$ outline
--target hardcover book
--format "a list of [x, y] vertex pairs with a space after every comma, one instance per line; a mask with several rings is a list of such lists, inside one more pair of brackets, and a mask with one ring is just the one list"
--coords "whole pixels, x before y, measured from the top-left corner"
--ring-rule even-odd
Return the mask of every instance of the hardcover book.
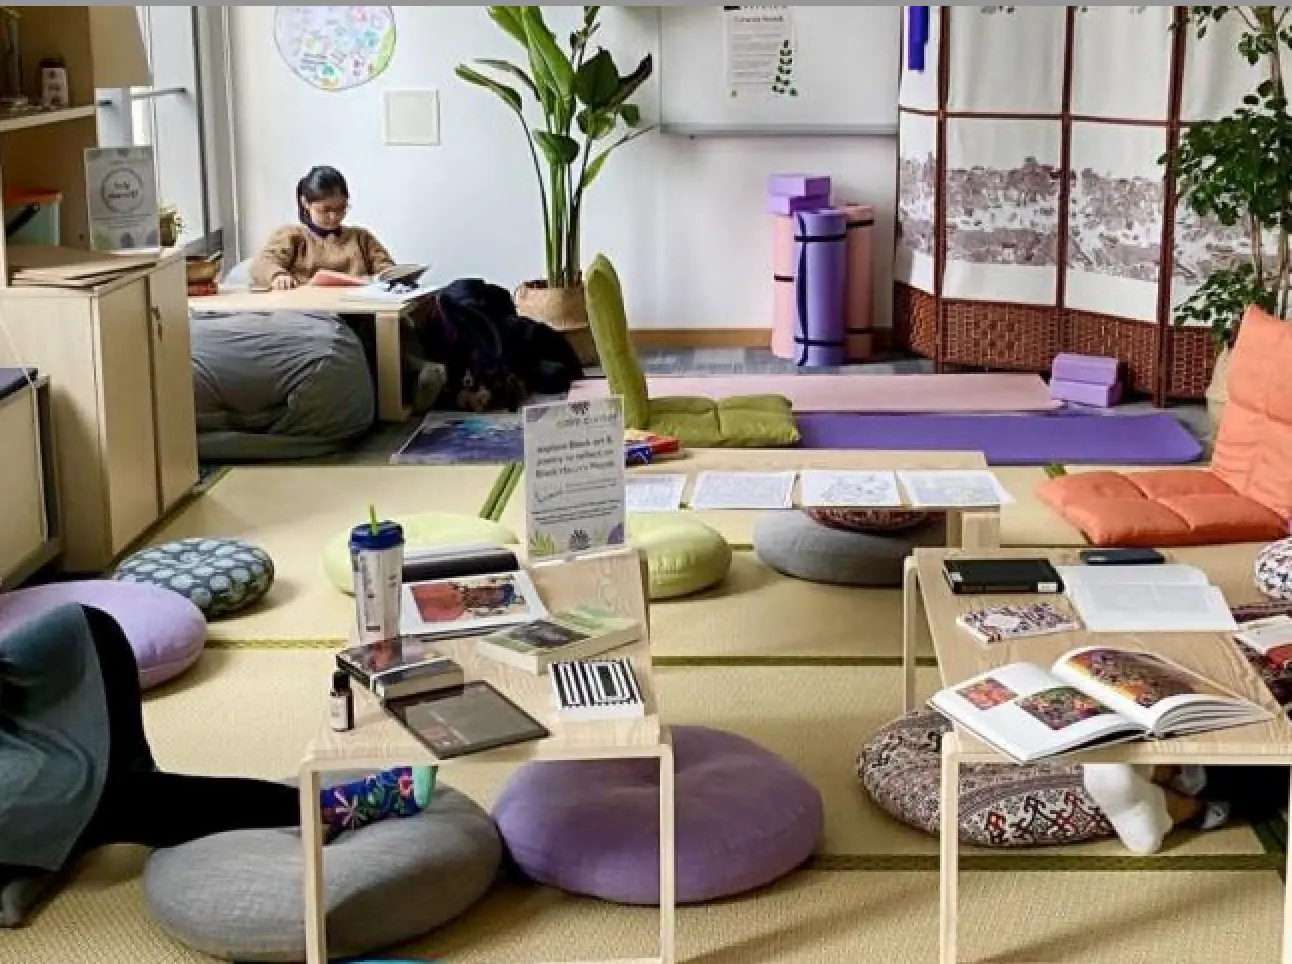
[[988, 646], [1010, 640], [1069, 631], [1079, 628], [1079, 624], [1072, 616], [1047, 602], [1033, 604], [996, 606], [972, 611], [958, 618], [956, 622], [977, 641]]
[[463, 685], [464, 676], [461, 666], [436, 649], [434, 639], [402, 635], [394, 639], [349, 647], [336, 655], [336, 664], [360, 684], [369, 689], [382, 701]]

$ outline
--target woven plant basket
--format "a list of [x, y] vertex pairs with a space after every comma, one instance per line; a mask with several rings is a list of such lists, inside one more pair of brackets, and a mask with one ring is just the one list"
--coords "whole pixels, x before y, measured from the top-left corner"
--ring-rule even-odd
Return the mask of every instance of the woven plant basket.
[[519, 315], [545, 323], [563, 334], [585, 366], [598, 365], [598, 355], [588, 321], [584, 288], [582, 284], [569, 288], [549, 288], [545, 281], [524, 282], [515, 293], [515, 304]]

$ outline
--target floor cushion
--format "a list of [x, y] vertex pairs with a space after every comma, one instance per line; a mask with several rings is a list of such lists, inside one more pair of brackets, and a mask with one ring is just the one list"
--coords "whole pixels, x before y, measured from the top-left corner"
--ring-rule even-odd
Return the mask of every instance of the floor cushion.
[[131, 645], [138, 663], [141, 688], [155, 686], [184, 672], [200, 657], [206, 640], [207, 624], [200, 610], [182, 595], [150, 585], [106, 580], [58, 582], [0, 593], [0, 633], [4, 633], [32, 617], [62, 604], [77, 603], [105, 611], [117, 621]]
[[[812, 855], [823, 833], [823, 805], [819, 792], [788, 763], [742, 736], [703, 727], [672, 727], [675, 764], [676, 901], [683, 905], [731, 896], [763, 886], [800, 866]], [[618, 759], [614, 760], [546, 762], [528, 765], [515, 772], [499, 797], [494, 813], [507, 848], [521, 870], [534, 880], [571, 892], [626, 904], [659, 905], [659, 823], [658, 762], [654, 759]]]
[[763, 562], [785, 575], [812, 582], [837, 585], [871, 587], [895, 587], [901, 585], [904, 560], [916, 546], [945, 546], [945, 520], [935, 521], [915, 529], [884, 533], [866, 533], [843, 530], [820, 524], [800, 510], [769, 512], [759, 518], [755, 526], [753, 540], [755, 552]]
[[[500, 523], [471, 515], [433, 512], [396, 517], [394, 521], [403, 527], [407, 550], [479, 543], [498, 545], [514, 545], [519, 541], [515, 533]], [[349, 529], [333, 537], [324, 548], [323, 565], [326, 575], [336, 588], [348, 594], [354, 594], [349, 549]]]
[[[354, 956], [411, 940], [460, 915], [490, 889], [501, 861], [501, 844], [490, 816], [458, 791], [440, 786], [430, 807], [417, 817], [388, 819], [341, 835], [326, 846], [324, 864], [328, 943], [332, 957]], [[172, 937], [198, 952], [241, 962], [303, 961], [305, 956], [303, 913], [303, 855], [298, 829], [242, 830], [210, 836], [176, 847], [153, 852], [143, 877], [146, 899], [153, 917]]]
[[275, 574], [272, 559], [263, 549], [237, 539], [197, 537], [188, 538], [143, 549], [122, 561], [114, 575], [115, 580], [155, 585], [186, 597], [208, 618], [232, 615], [253, 605], [265, 596], [272, 586]]
[[646, 554], [649, 574], [649, 599], [654, 600], [671, 599], [700, 592], [722, 581], [729, 571], [733, 554], [731, 548], [721, 534], [687, 512], [629, 514], [626, 524], [629, 542]]
[[933, 520], [941, 514], [929, 511], [903, 508], [888, 509], [866, 508], [818, 507], [804, 509], [805, 514], [815, 522], [828, 527], [852, 532], [869, 533], [895, 532], [915, 528]]
[[1268, 546], [1259, 553], [1254, 568], [1254, 575], [1257, 587], [1265, 595], [1273, 599], [1284, 601], [1292, 601], [1292, 539], [1285, 539]]
[[[1034, 764], [965, 764], [960, 769], [959, 806], [960, 839], [964, 844], [1001, 848], [1068, 844], [1112, 836], [1112, 827], [1084, 788], [1080, 765]], [[857, 773], [867, 793], [878, 806], [902, 823], [938, 837], [940, 830], [941, 773], [941, 739], [951, 727], [938, 713], [920, 710], [902, 717], [880, 729], [866, 744], [857, 761]]]
[[1099, 471], [1055, 477], [1039, 484], [1035, 494], [1077, 528], [1096, 546], [1167, 547], [1265, 541], [1287, 535], [1287, 521], [1269, 508], [1241, 494], [1206, 468], [1126, 473]]

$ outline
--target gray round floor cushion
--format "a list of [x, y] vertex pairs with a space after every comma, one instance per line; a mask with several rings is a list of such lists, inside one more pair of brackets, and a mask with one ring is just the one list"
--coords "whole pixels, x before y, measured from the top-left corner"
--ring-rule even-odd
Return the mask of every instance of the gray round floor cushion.
[[780, 511], [760, 516], [753, 534], [754, 550], [763, 562], [787, 576], [820, 583], [865, 587], [892, 587], [901, 585], [903, 562], [915, 547], [945, 545], [945, 522], [939, 519], [919, 527], [895, 532], [873, 533], [852, 532], [819, 523], [802, 511]]
[[[416, 817], [388, 819], [338, 836], [323, 849], [329, 954], [335, 957], [353, 957], [414, 939], [460, 915], [491, 889], [503, 855], [501, 841], [492, 817], [463, 794], [441, 784], [429, 809]], [[302, 845], [298, 829], [231, 831], [155, 852], [148, 861], [144, 883], [147, 902], [155, 919], [173, 937], [193, 949], [218, 958], [242, 962], [297, 962], [305, 959]]]

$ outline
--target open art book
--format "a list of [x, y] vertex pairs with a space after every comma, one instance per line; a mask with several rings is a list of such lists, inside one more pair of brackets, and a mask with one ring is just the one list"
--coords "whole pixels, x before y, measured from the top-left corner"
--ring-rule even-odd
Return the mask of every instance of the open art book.
[[310, 281], [311, 286], [332, 287], [363, 287], [372, 285], [387, 286], [399, 284], [411, 287], [416, 286], [427, 269], [425, 265], [406, 264], [392, 266], [372, 277], [362, 277], [327, 269], [318, 270]]
[[1138, 739], [1160, 739], [1259, 722], [1272, 718], [1272, 713], [1163, 657], [1143, 652], [1095, 646], [1072, 650], [1060, 657], [1048, 670], [1031, 663], [1012, 663], [936, 693], [929, 703], [934, 709], [1021, 764], [1103, 744]]

